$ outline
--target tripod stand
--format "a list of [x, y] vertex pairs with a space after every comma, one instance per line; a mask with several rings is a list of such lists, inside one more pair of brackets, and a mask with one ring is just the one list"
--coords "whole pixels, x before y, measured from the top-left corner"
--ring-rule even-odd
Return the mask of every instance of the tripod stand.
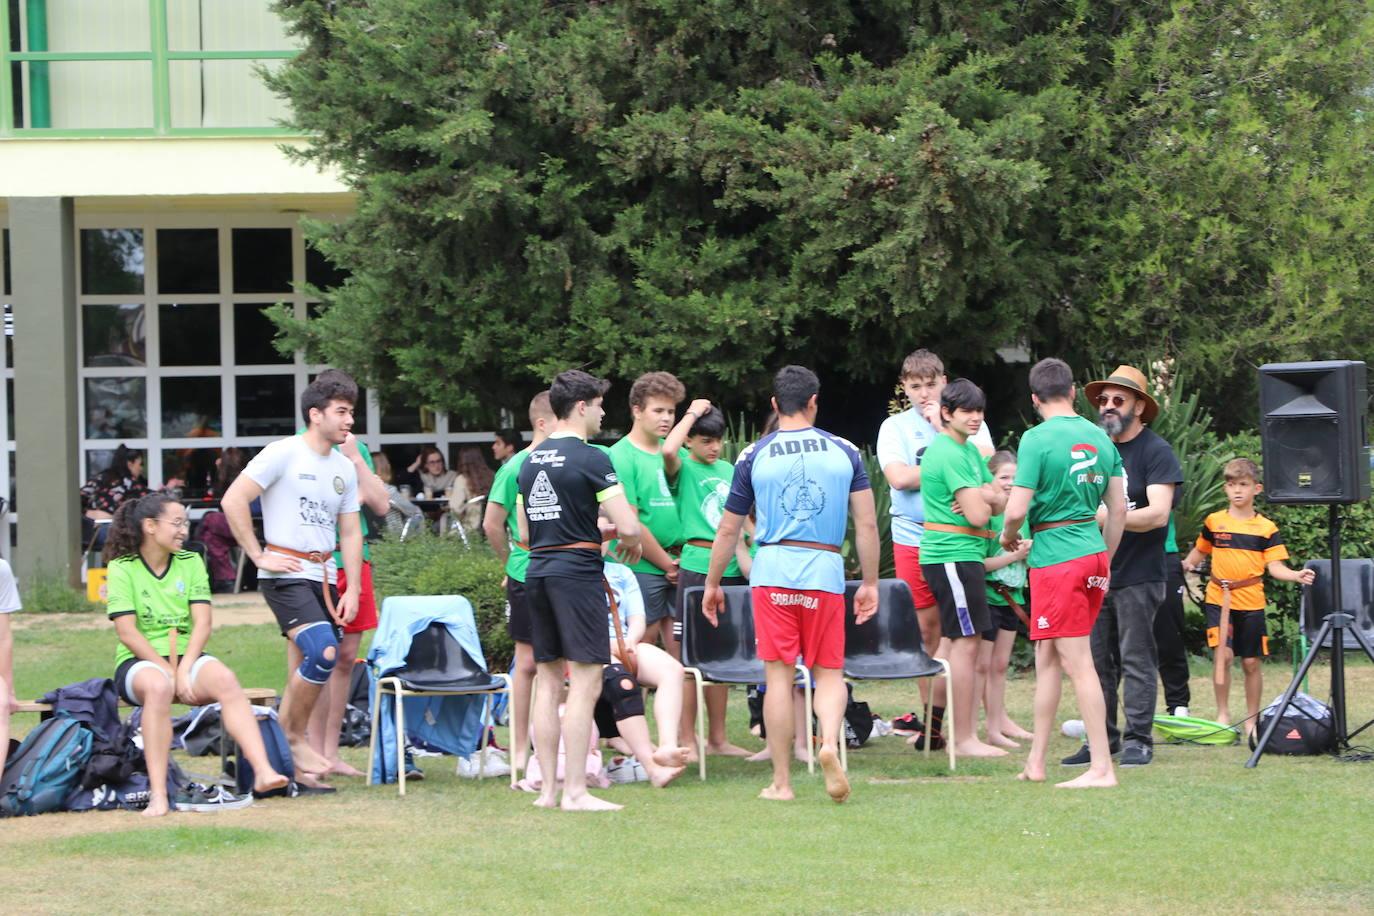
[[1245, 766], [1252, 769], [1257, 765], [1273, 733], [1286, 712], [1327, 637], [1331, 636], [1331, 693], [1336, 749], [1349, 748], [1351, 739], [1374, 724], [1374, 719], [1352, 732], [1347, 732], [1344, 656], [1344, 638], [1347, 630], [1374, 663], [1374, 649], [1359, 628], [1355, 627], [1353, 616], [1342, 609], [1342, 588], [1340, 563], [1341, 521], [1337, 505], [1329, 506], [1329, 538], [1331, 557], [1331, 613], [1327, 616], [1297, 672], [1282, 696], [1276, 713], [1270, 720], [1254, 751]]

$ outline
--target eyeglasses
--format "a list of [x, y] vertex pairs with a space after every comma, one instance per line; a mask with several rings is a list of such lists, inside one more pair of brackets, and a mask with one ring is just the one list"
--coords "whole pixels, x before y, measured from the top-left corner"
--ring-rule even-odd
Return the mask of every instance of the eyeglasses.
[[426, 461], [426, 465], [435, 465], [442, 466], [443, 460], [439, 458], [433, 458]]
[[1096, 401], [1099, 407], [1105, 406], [1109, 403], [1114, 407], [1118, 408], [1122, 407], [1126, 403], [1127, 399], [1120, 395], [1110, 395], [1102, 394], [1097, 397]]
[[189, 519], [187, 518], [176, 519], [168, 518], [160, 518], [157, 520], [171, 525], [175, 528], [182, 529], [189, 529]]

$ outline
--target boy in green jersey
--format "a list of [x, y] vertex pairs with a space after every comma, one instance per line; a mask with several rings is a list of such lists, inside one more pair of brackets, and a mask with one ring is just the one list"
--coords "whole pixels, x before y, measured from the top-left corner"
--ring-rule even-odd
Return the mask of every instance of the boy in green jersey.
[[642, 535], [643, 557], [631, 567], [639, 583], [646, 610], [646, 628], [643, 641], [653, 643], [660, 634], [667, 648], [672, 642], [671, 621], [679, 565], [670, 553], [681, 541], [681, 528], [676, 505], [665, 474], [662, 443], [674, 424], [676, 405], [685, 398], [685, 387], [668, 372], [650, 372], [639, 377], [632, 386], [629, 399], [633, 421], [631, 431], [610, 448], [611, 461], [629, 502], [637, 510]]
[[[1060, 359], [1045, 359], [1033, 366], [1029, 378], [1033, 404], [1044, 421], [1024, 434], [1019, 445], [1014, 483], [1004, 516], [1001, 544], [1008, 552], [1020, 547], [1022, 525], [1029, 521], [1033, 539], [1029, 556], [1032, 617], [1029, 633], [1036, 650], [1036, 684], [1033, 738], [1028, 760], [1018, 779], [1037, 782], [1045, 780], [1045, 758], [1060, 698], [1062, 674], [1069, 674], [1087, 731], [1091, 760], [1088, 771], [1078, 778], [1057, 785], [1068, 788], [1107, 787], [1117, 785], [1107, 739], [1105, 703], [1088, 639], [1107, 592], [1111, 559], [1120, 541], [1126, 510], [1121, 458], [1111, 439], [1097, 425], [1077, 415], [1074, 409], [1075, 386], [1070, 368]], [[1103, 530], [1098, 528], [1095, 511], [1105, 502], [1108, 515]]]
[[[681, 659], [680, 642], [686, 589], [705, 586], [713, 540], [721, 520], [733, 476], [733, 465], [720, 459], [725, 429], [724, 415], [703, 398], [692, 401], [682, 419], [672, 430], [663, 443], [663, 465], [676, 501], [682, 529], [683, 546], [679, 562], [677, 597], [674, 609], [671, 640], [665, 637], [665, 645], [675, 658]], [[726, 730], [726, 710], [729, 688], [723, 685], [705, 688], [708, 725], [707, 753], [731, 756], [748, 756], [750, 751], [729, 743]], [[747, 585], [751, 559], [741, 537], [737, 542], [735, 554], [722, 579], [722, 585]], [[680, 744], [692, 748], [691, 732], [696, 713], [694, 692], [685, 691]]]
[[956, 379], [944, 388], [939, 401], [944, 428], [927, 449], [922, 460], [922, 486], [925, 508], [925, 533], [921, 545], [921, 571], [937, 601], [943, 634], [937, 656], [950, 661], [954, 718], [953, 741], [956, 754], [972, 757], [1004, 757], [1007, 751], [980, 741], [976, 732], [975, 667], [982, 634], [992, 624], [986, 597], [984, 561], [992, 531], [986, 527], [993, 516], [1000, 514], [1006, 503], [1006, 494], [996, 486], [973, 437], [982, 424], [986, 396], [968, 379]]
[[536, 668], [533, 652], [529, 601], [524, 587], [529, 558], [528, 546], [521, 541], [515, 509], [518, 493], [518, 475], [532, 450], [539, 447], [548, 436], [555, 419], [548, 392], [544, 391], [535, 395], [530, 403], [528, 415], [533, 433], [530, 445], [507, 460], [496, 473], [488, 498], [483, 524], [483, 529], [496, 556], [505, 560], [505, 584], [507, 603], [508, 630], [514, 644], [514, 658], [511, 706], [511, 767], [517, 778], [525, 769], [529, 755], [529, 720], [531, 691]]
[[[987, 574], [986, 596], [992, 620], [992, 628], [983, 632], [977, 663], [979, 685], [975, 689], [975, 696], [982, 698], [986, 714], [987, 743], [1004, 748], [1018, 748], [1015, 738], [1029, 739], [1033, 736], [1010, 719], [1005, 708], [1006, 673], [1021, 620], [1025, 619], [1027, 569], [1025, 561], [1030, 549], [1029, 531], [1023, 527], [1024, 539], [1015, 551], [1005, 552], [996, 539], [988, 539], [988, 553], [984, 563]], [[999, 450], [987, 461], [996, 485], [1005, 493], [1011, 493], [1016, 467], [1015, 453]], [[995, 533], [1000, 532], [1003, 520], [1001, 516], [994, 516], [987, 527]]]

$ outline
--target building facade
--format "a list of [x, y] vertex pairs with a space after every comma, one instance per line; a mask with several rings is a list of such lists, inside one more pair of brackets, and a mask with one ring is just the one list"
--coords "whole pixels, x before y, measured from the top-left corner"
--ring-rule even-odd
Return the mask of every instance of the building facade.
[[[43, 569], [74, 575], [81, 551], [79, 485], [107, 465], [121, 443], [146, 455], [146, 476], [152, 485], [181, 480], [191, 495], [204, 486], [220, 450], [231, 445], [253, 450], [299, 427], [298, 398], [318, 367], [276, 351], [266, 308], [279, 303], [303, 317], [314, 305], [301, 290], [305, 281], [325, 289], [341, 280], [341, 274], [303, 240], [301, 218], [336, 220], [352, 211], [352, 195], [336, 176], [294, 163], [283, 149], [305, 141], [280, 123], [290, 112], [262, 83], [259, 73], [285, 64], [298, 50], [264, 0], [0, 0], [0, 267], [5, 318], [4, 385], [0, 395], [0, 481], [6, 501], [0, 552], [14, 554], [21, 576]], [[438, 444], [452, 463], [460, 446], [488, 444], [490, 433], [459, 417], [400, 402], [384, 403], [370, 390], [358, 408], [357, 433], [403, 468], [422, 444]]]

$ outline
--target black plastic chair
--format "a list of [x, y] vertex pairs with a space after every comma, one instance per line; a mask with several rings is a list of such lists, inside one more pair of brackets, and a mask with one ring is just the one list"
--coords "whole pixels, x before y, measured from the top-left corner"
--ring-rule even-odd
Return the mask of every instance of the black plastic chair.
[[[1353, 616], [1355, 625], [1367, 639], [1374, 641], [1374, 616], [1370, 613], [1374, 604], [1374, 560], [1366, 558], [1343, 558], [1340, 563], [1342, 611]], [[1300, 618], [1303, 640], [1303, 656], [1325, 620], [1334, 610], [1331, 605], [1331, 559], [1315, 559], [1307, 561], [1304, 568], [1316, 570], [1317, 576], [1314, 585], [1302, 588]], [[1342, 640], [1345, 651], [1360, 650], [1358, 642], [1352, 638]], [[1331, 635], [1323, 642], [1323, 648], [1331, 648]]]
[[[953, 721], [953, 694], [948, 661], [933, 658], [925, 651], [909, 586], [902, 579], [884, 579], [879, 581], [879, 605], [875, 615], [862, 625], [856, 624], [853, 612], [854, 595], [862, 582], [852, 580], [846, 583], [845, 677], [852, 680], [918, 679], [928, 677], [945, 677], [948, 720]], [[925, 723], [931, 720], [934, 691], [927, 696]], [[956, 764], [952, 741], [946, 741], [951, 771]], [[928, 757], [930, 742], [926, 742], [925, 752]]]
[[[482, 720], [484, 736], [478, 770], [478, 779], [485, 772], [488, 746], [485, 736], [491, 727], [491, 696], [511, 690], [508, 674], [490, 674], [482, 668], [451, 634], [443, 623], [433, 623], [414, 635], [403, 666], [380, 674], [376, 684], [376, 696], [372, 704], [372, 746], [369, 751], [369, 767], [368, 780], [371, 784], [382, 694], [392, 694], [395, 698], [395, 733], [397, 737], [397, 765], [399, 794], [405, 795], [405, 744], [404, 698], [408, 696], [438, 696], [485, 695]], [[417, 599], [388, 598], [384, 606], [403, 600], [412, 601]]]

